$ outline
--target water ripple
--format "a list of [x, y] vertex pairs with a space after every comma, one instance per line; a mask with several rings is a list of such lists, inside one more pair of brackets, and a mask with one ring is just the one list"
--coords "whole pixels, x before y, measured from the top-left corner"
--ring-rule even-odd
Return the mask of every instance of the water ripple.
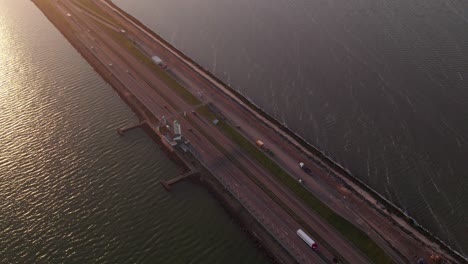
[[[120, 138], [114, 129], [139, 121], [109, 85], [105, 83], [30, 1], [16, 1], [0, 0], [0, 88], [0, 263], [173, 263], [181, 259], [188, 260], [198, 256], [200, 251], [211, 252], [215, 259], [236, 252], [246, 256], [246, 263], [267, 263], [266, 259], [229, 219], [222, 209], [203, 189], [187, 183], [176, 187], [172, 193], [167, 193], [159, 184], [160, 180], [177, 176], [178, 169], [141, 129], [132, 131]], [[234, 246], [220, 247], [225, 240], [232, 240]]]

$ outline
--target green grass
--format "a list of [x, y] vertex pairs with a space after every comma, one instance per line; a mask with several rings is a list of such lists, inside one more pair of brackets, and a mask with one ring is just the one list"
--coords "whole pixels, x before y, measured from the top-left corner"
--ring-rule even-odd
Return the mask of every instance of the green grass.
[[166, 85], [172, 89], [186, 102], [191, 105], [197, 105], [201, 103], [199, 99], [192, 94], [172, 77], [163, 69], [159, 66], [155, 64], [151, 58], [150, 58], [136, 47], [131, 41], [122, 34], [111, 29], [107, 28], [107, 31], [124, 47], [135, 57], [138, 59], [153, 71]]
[[207, 105], [203, 105], [197, 109], [198, 112], [207, 119], [211, 121], [217, 119], [216, 115], [211, 111]]
[[105, 12], [98, 6], [96, 4], [93, 0], [75, 0], [75, 4], [76, 3], [82, 7], [80, 8], [82, 8], [100, 18], [110, 24], [112, 24], [116, 26], [116, 27], [120, 27], [120, 25], [115, 19]]
[[[155, 73], [156, 73], [161, 80], [172, 89], [184, 100], [191, 105], [197, 105], [201, 103], [201, 101], [178, 82], [163, 69], [154, 63], [150, 57], [145, 54], [134, 45], [131, 40], [121, 33], [111, 29], [105, 25], [97, 21], [103, 29], [104, 29], [116, 40], [124, 47], [135, 57], [137, 58], [148, 67]], [[111, 24], [119, 28], [121, 27], [119, 23], [106, 13], [91, 0], [74, 0], [78, 3], [84, 8], [98, 17], [99, 17]]]
[[173, 90], [186, 102], [191, 105], [196, 105], [201, 104], [200, 100], [192, 94], [172, 77], [163, 69], [159, 66], [154, 63], [152, 59], [145, 54], [139, 49], [134, 45], [134, 43], [123, 34], [114, 30], [99, 22], [97, 22], [100, 26], [102, 28], [117, 41], [126, 49], [136, 58], [143, 63], [149, 68], [169, 87]]
[[333, 211], [299, 183], [278, 165], [253, 144], [243, 136], [234, 128], [225, 122], [219, 122], [218, 126], [221, 131], [248, 153], [258, 162], [281, 182], [285, 186], [298, 196], [305, 204], [316, 212], [366, 255], [369, 259], [375, 263], [393, 263], [393, 261], [367, 234]]
[[69, 27], [70, 25], [69, 21], [64, 16], [64, 14], [59, 11], [50, 1], [46, 0], [37, 0], [39, 1], [35, 1], [36, 5], [45, 11], [44, 13], [46, 13], [54, 16], [54, 19], [59, 20], [59, 23], [63, 26]]

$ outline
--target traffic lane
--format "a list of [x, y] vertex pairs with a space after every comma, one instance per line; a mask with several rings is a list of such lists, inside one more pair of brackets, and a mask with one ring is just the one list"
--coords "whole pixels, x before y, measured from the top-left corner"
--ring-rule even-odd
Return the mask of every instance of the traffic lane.
[[[140, 41], [141, 39], [141, 35], [145, 41], [145, 46], [148, 45], [152, 46], [153, 49], [158, 49], [161, 51], [157, 54], [164, 57], [163, 55], [160, 55], [161, 52], [165, 54], [169, 52], [165, 49], [160, 46], [162, 45], [156, 45], [155, 41], [159, 42], [159, 40], [156, 40], [152, 37], [148, 36], [148, 35], [143, 33], [139, 27], [140, 26], [135, 26], [135, 28], [131, 27], [126, 28], [129, 34], [132, 34], [139, 37]], [[188, 68], [186, 64], [182, 63], [181, 61], [177, 59], [181, 64], [179, 65], [182, 67], [186, 67], [185, 71], [185, 75], [189, 74], [193, 74], [194, 78], [200, 78], [199, 74], [194, 74], [192, 69]], [[118, 15], [113, 14], [115, 19], [116, 18], [123, 23], [128, 23], [128, 21], [120, 16]], [[108, 6], [107, 3], [103, 2], [101, 4]], [[151, 51], [147, 51], [147, 53], [151, 53]], [[208, 86], [212, 86], [211, 84]], [[206, 86], [206, 81], [205, 84]]]
[[[313, 178], [309, 176], [303, 171], [298, 168], [297, 164], [297, 160], [290, 160], [295, 168], [297, 168], [297, 173], [302, 174], [296, 176], [296, 180], [300, 178], [304, 180], [303, 182], [305, 187], [333, 210], [350, 221], [363, 230], [375, 240], [380, 242], [380, 245], [388, 248], [389, 252], [394, 251], [386, 246], [387, 244], [380, 236], [376, 234], [372, 228], [369, 228], [369, 224], [353, 210], [350, 208], [349, 203], [347, 197], [341, 195], [337, 190], [332, 188], [324, 183], [318, 183], [315, 181], [320, 181], [320, 178]], [[276, 157], [283, 152], [277, 152], [276, 148], [271, 150], [275, 153], [275, 157]], [[287, 167], [281, 165], [287, 172]], [[276, 161], [281, 160], [284, 158], [275, 159]], [[295, 175], [295, 173], [288, 172], [292, 175]], [[269, 143], [268, 147], [272, 146]]]
[[[118, 75], [122, 73], [123, 73], [123, 68], [122, 70], [120, 66], [117, 65], [121, 65], [121, 62], [120, 62], [114, 58], [115, 64], [112, 66], [110, 66], [111, 70], [112, 71], [114, 75]], [[105, 59], [110, 59], [108, 54], [107, 58], [106, 57], [105, 55], [101, 55], [101, 61], [105, 61], [107, 60]], [[126, 81], [128, 80], [121, 80], [125, 85], [126, 83]], [[266, 219], [273, 219], [276, 217], [270, 217]], [[228, 169], [227, 171], [233, 171]], [[211, 157], [211, 154], [208, 156]], [[101, 52], [104, 53], [106, 52]], [[105, 65], [105, 62], [104, 63]]]
[[[135, 58], [133, 55], [128, 54], [124, 48], [119, 44], [109, 39], [109, 45], [112, 50], [121, 50], [121, 54], [125, 59], [126, 63], [128, 63], [128, 67], [134, 69], [135, 74], [133, 76], [139, 75], [141, 82], [145, 82], [145, 87], [151, 87], [152, 90], [166, 99], [171, 100], [166, 103], [172, 106], [176, 105], [178, 108], [173, 110], [185, 109], [190, 107], [194, 105], [189, 104], [184, 100], [171, 88], [159, 78], [143, 63]], [[109, 38], [109, 35], [104, 37]]]
[[[235, 123], [246, 123], [244, 122], [250, 123], [244, 114], [244, 111], [238, 111], [234, 112], [233, 110], [237, 108], [227, 108], [223, 106], [230, 105], [227, 103], [222, 103], [218, 105], [223, 114], [229, 113], [225, 116], [237, 116]], [[219, 96], [214, 97], [213, 91], [209, 92], [210, 93], [203, 92], [204, 96], [209, 97], [211, 101], [221, 102], [219, 101], [226, 98]], [[323, 195], [321, 195], [322, 199], [326, 199], [326, 203], [329, 203], [335, 201], [335, 199], [333, 196], [322, 191], [318, 191]], [[283, 154], [282, 156], [287, 160], [292, 161], [295, 166], [292, 167], [297, 168], [297, 160], [292, 160], [288, 158], [289, 156], [284, 154], [282, 151], [279, 151], [279, 148], [275, 148], [275, 153]], [[178, 71], [175, 65], [174, 72], [178, 73], [180, 78], [184, 79], [184, 82], [189, 83], [191, 82], [186, 78], [184, 74], [180, 74], [179, 69]], [[247, 130], [252, 130], [250, 126], [243, 127]], [[241, 116], [243, 115], [244, 119], [240, 120], [239, 116]], [[261, 138], [259, 132], [256, 138]], [[344, 212], [348, 217], [350, 212]], [[227, 99], [229, 100], [231, 104], [233, 100]], [[182, 67], [186, 67], [186, 65], [182, 65]], [[294, 173], [298, 173], [297, 169]], [[272, 147], [276, 144], [271, 144]], [[234, 114], [228, 114], [232, 112]], [[317, 190], [321, 190], [318, 187]], [[249, 134], [254, 134], [253, 132]], [[195, 77], [200, 75], [196, 75]], [[337, 201], [341, 201], [340, 199]], [[294, 175], [293, 173], [290, 174]], [[251, 121], [254, 122], [256, 121]], [[280, 160], [282, 159], [277, 159]]]
[[[327, 197], [330, 201], [331, 199], [334, 197], [328, 194]], [[360, 258], [360, 261], [367, 261], [367, 259], [365, 258]], [[353, 257], [356, 258], [357, 258], [358, 254], [357, 254]], [[350, 252], [352, 251], [348, 251], [346, 252]], [[347, 212], [346, 212], [347, 214], [349, 213]], [[349, 218], [349, 215], [348, 216]]]
[[271, 209], [279, 207], [269, 197], [265, 197], [263, 192], [251, 191], [251, 189], [257, 190], [259, 188], [249, 180], [244, 181], [248, 177], [231, 162], [221, 156], [221, 153], [216, 154], [218, 150], [214, 147], [206, 144], [206, 141], [200, 141], [192, 139], [191, 144], [194, 144], [196, 149], [204, 148], [202, 155], [207, 168], [217, 175], [222, 175], [222, 181], [234, 188], [233, 192], [237, 193], [245, 203], [250, 203], [250, 206], [255, 208], [254, 211], [263, 215], [262, 220], [264, 225], [267, 220], [266, 225], [270, 227], [270, 231], [282, 240], [293, 254], [294, 253], [304, 263], [323, 263], [323, 260], [314, 252], [301, 240], [297, 237], [295, 233], [299, 225], [292, 220], [286, 212], [273, 210]]
[[[362, 262], [360, 263], [365, 263], [363, 258], [361, 258], [361, 260]], [[288, 197], [288, 199], [291, 199], [291, 197]], [[353, 257], [356, 258], [356, 257], [357, 256]]]
[[[340, 192], [335, 189], [330, 187], [330, 185], [323, 183], [322, 184], [316, 183], [314, 178], [310, 183], [311, 178], [306, 178], [305, 175], [298, 177], [305, 179], [309, 184], [313, 184], [314, 189], [312, 192], [333, 209], [341, 215], [352, 222], [357, 226], [361, 228], [376, 241], [380, 242], [379, 244], [385, 248], [391, 253], [394, 253], [392, 249], [388, 247], [387, 241], [383, 240], [368, 223], [353, 210], [349, 205], [347, 197], [343, 197]], [[246, 111], [238, 111], [231, 115], [230, 116], [229, 112], [233, 113], [236, 108], [226, 108], [227, 103], [220, 103], [218, 106], [225, 116], [229, 118], [235, 117], [236, 119], [242, 121], [234, 121], [234, 123], [241, 123], [245, 124], [247, 119], [242, 119], [241, 116]], [[285, 154], [284, 151], [279, 151], [280, 147], [279, 145], [274, 151], [275, 153], [284, 154], [281, 156], [283, 157], [275, 160], [284, 160], [289, 161], [289, 169], [293, 168], [298, 173], [304, 173], [297, 167], [298, 161], [304, 160], [300, 158], [295, 159], [291, 159], [292, 155]], [[255, 131], [249, 126], [243, 126], [242, 132], [248, 130]], [[256, 133], [259, 135], [266, 135], [271, 134], [271, 130], [269, 133]], [[396, 259], [400, 259], [399, 255], [392, 254]], [[263, 129], [271, 129], [264, 126], [258, 126]], [[255, 120], [247, 123], [259, 123]], [[288, 169], [288, 167], [280, 163], [282, 167]], [[294, 146], [288, 144], [291, 149]], [[272, 146], [276, 146], [276, 144], [269, 144]], [[256, 139], [261, 137], [252, 137]], [[291, 176], [295, 174], [290, 172]], [[216, 100], [218, 103], [220, 100]], [[284, 146], [287, 143], [283, 143]], [[295, 153], [298, 151], [292, 151]]]
[[[150, 87], [144, 82], [135, 77], [137, 76], [136, 72], [127, 69], [131, 69], [131, 67], [123, 62], [119, 57], [114, 55], [115, 51], [107, 47], [106, 45], [102, 45], [98, 48], [93, 46], [92, 53], [113, 73], [114, 77], [118, 78], [129, 90], [133, 91], [133, 93], [138, 99], [144, 103], [146, 107], [152, 110], [159, 113], [164, 114], [167, 109], [160, 107], [155, 108], [155, 106], [160, 106], [164, 103], [155, 100], [156, 96], [147, 96], [148, 94], [155, 93], [154, 89]], [[88, 39], [87, 43], [89, 48], [90, 43], [96, 42], [95, 37], [88, 36], [89, 31], [83, 31], [83, 33]], [[144, 88], [145, 92], [140, 91]], [[122, 67], [119, 65], [127, 65]], [[110, 63], [113, 66], [109, 66]], [[104, 44], [107, 42], [103, 41]], [[130, 73], [132, 73], [131, 78]], [[95, 36], [99, 38], [101, 37]]]
[[[207, 140], [201, 141], [196, 140], [192, 140], [190, 144], [195, 145], [195, 149], [205, 149], [201, 154], [207, 153], [205, 154], [208, 156], [204, 156], [203, 159], [206, 166], [213, 171], [215, 171], [216, 175], [223, 175], [224, 181], [228, 182], [233, 181], [233, 185], [238, 187], [244, 193], [248, 193], [247, 188], [251, 188], [250, 184], [246, 184], [240, 180], [245, 177], [241, 171], [227, 159], [223, 157], [221, 153], [217, 154], [218, 150], [212, 146], [207, 146]], [[277, 214], [270, 219], [282, 219]], [[295, 229], [290, 229], [289, 234], [295, 233]], [[257, 204], [266, 204], [266, 201], [263, 200]], [[257, 185], [253, 185], [254, 188], [258, 189]], [[198, 146], [196, 145], [201, 144]]]
[[[281, 208], [276, 203], [272, 198], [263, 192], [261, 193], [264, 194], [266, 198], [264, 198], [263, 202], [267, 204], [274, 205], [272, 204], [276, 205], [274, 207], [272, 206], [270, 210], [274, 211], [278, 215], [283, 214], [287, 214], [287, 218], [283, 217], [285, 224], [288, 226], [295, 227], [290, 230], [293, 234], [294, 234], [297, 229], [301, 228], [301, 226], [287, 213]], [[248, 186], [249, 184], [253, 184], [258, 190], [258, 186], [254, 183], [247, 176], [242, 178], [238, 178], [239, 182], [240, 180], [244, 186]], [[325, 254], [327, 255], [328, 259], [332, 259], [333, 255], [327, 251], [322, 249], [322, 251], [326, 252]], [[297, 242], [303, 243], [301, 240]], [[298, 240], [298, 237], [293, 238]], [[227, 159], [223, 158], [221, 158], [225, 160]], [[210, 153], [212, 152], [214, 151], [210, 151]]]
[[[301, 219], [307, 223], [309, 227], [319, 234], [322, 239], [333, 241], [333, 247], [339, 251], [342, 256], [352, 263], [367, 263], [369, 262], [367, 258], [362, 256], [360, 251], [353, 247], [337, 230], [333, 228], [318, 215], [313, 211], [306, 207], [303, 203], [298, 201], [298, 198], [275, 179], [274, 180], [272, 175], [265, 171], [263, 167], [257, 163], [252, 162], [252, 157], [239, 148], [239, 146], [234, 144], [221, 133], [218, 129], [206, 122], [201, 122], [199, 123], [205, 127], [201, 128], [209, 132], [210, 136], [216, 137], [216, 141], [221, 143], [228, 152], [234, 155], [237, 160], [244, 166], [271, 191], [286, 205], [294, 211]], [[327, 250], [327, 254], [330, 259], [333, 258], [333, 254]], [[292, 222], [287, 224], [293, 224]]]
[[[114, 75], [122, 81], [128, 87], [133, 87], [136, 85], [129, 84], [128, 81], [139, 81], [138, 85], [139, 85], [138, 89], [133, 90], [134, 94], [142, 100], [151, 109], [152, 104], [148, 103], [148, 96], [143, 95], [152, 95], [151, 98], [157, 97], [159, 100], [160, 96], [156, 94], [156, 90], [149, 86], [146, 80], [139, 79], [141, 72], [137, 75], [136, 73], [132, 74], [132, 80], [122, 78], [122, 71], [118, 65], [125, 64], [119, 58], [115, 56], [111, 59], [112, 58], [108, 58], [116, 52], [110, 48], [107, 49], [103, 50], [102, 54], [103, 53], [107, 54], [108, 59], [115, 62], [112, 67]], [[171, 114], [170, 104], [166, 101], [158, 100], [158, 105], [164, 105], [165, 110], [170, 110], [166, 113]], [[113, 45], [113, 49], [117, 49], [122, 47], [117, 45]], [[141, 87], [147, 88], [145, 92], [141, 92]], [[134, 68], [134, 65], [129, 65], [124, 68]], [[164, 113], [160, 107], [157, 111], [159, 113]], [[115, 70], [120, 70], [120, 72], [116, 72]], [[172, 112], [176, 111], [174, 108]], [[160, 86], [163, 86], [162, 82]], [[94, 30], [98, 30], [98, 28]]]
[[[118, 68], [116, 67], [114, 66], [114, 68]], [[210, 155], [212, 155], [211, 153]], [[294, 231], [293, 229], [292, 231]], [[290, 224], [291, 224], [291, 223], [290, 222]]]
[[[127, 50], [124, 50], [126, 57], [126, 61], [141, 75], [148, 79], [149, 83], [154, 83], [158, 90], [163, 89], [167, 93], [173, 93], [166, 96], [166, 97], [175, 98], [180, 97], [169, 87], [157, 77], [154, 74], [145, 64], [140, 61], [135, 59], [133, 55], [129, 54]], [[113, 40], [110, 40], [109, 44], [111, 45], [113, 49], [117, 50], [123, 48]], [[187, 105], [185, 101], [179, 101], [178, 104], [186, 106], [191, 106]], [[95, 2], [99, 5], [99, 0]], [[125, 19], [124, 24], [128, 23]], [[118, 19], [121, 16], [117, 16]], [[127, 36], [127, 33], [123, 34]], [[132, 29], [127, 29], [130, 30]]]
[[[397, 230], [393, 232], [392, 231], [392, 235], [394, 233], [399, 233], [398, 230], [400, 229]], [[148, 38], [150, 37], [146, 36], [144, 37]], [[363, 209], [363, 208], [360, 209], [366, 210], [366, 208]], [[387, 225], [388, 227], [388, 222]], [[118, 17], [120, 17], [119, 15]], [[367, 207], [368, 207], [368, 206], [367, 205]]]
[[[138, 88], [143, 88], [143, 85], [140, 85], [135, 82], [136, 80], [132, 78], [126, 77], [126, 70], [124, 70], [125, 66], [121, 68], [122, 62], [118, 58], [114, 57], [103, 49], [95, 48], [93, 53], [95, 57], [99, 59], [103, 65], [105, 65], [112, 74], [113, 77], [119, 80], [127, 89], [130, 87], [139, 87], [133, 89], [131, 88], [129, 89], [136, 98], [140, 101], [148, 108], [153, 112], [157, 111], [163, 114], [164, 108], [160, 107], [156, 100], [152, 97], [141, 93]], [[112, 66], [108, 65], [112, 63]]]
[[[180, 75], [180, 71], [176, 70], [177, 68], [177, 66], [184, 67], [185, 67], [188, 73], [193, 72], [183, 63], [178, 64], [180, 65], [174, 65], [174, 72], [175, 72], [179, 73], [179, 77], [184, 79], [187, 83], [190, 83], [188, 79], [187, 78], [186, 79], [184, 74], [181, 74]], [[229, 109], [236, 109], [234, 108], [231, 108], [227, 109], [222, 109], [223, 113], [228, 113], [233, 111], [229, 111]], [[238, 116], [242, 114], [244, 112], [242, 111], [237, 111], [233, 116]], [[194, 78], [200, 80], [200, 76], [197, 74], [192, 74]], [[214, 99], [211, 98], [212, 101], [218, 101], [220, 97], [219, 96]], [[297, 160], [295, 160], [293, 165], [297, 165]], [[322, 196], [325, 197], [331, 198], [330, 194], [326, 196]], [[328, 202], [332, 201], [331, 199], [327, 199]], [[206, 93], [211, 95], [213, 94], [211, 91], [210, 93]], [[281, 151], [277, 151], [277, 153], [282, 153]], [[288, 156], [286, 155], [282, 155], [286, 157]], [[241, 120], [244, 122], [245, 122], [245, 120]], [[237, 123], [242, 123], [238, 121]], [[251, 127], [246, 127], [247, 129]], [[220, 105], [224, 105], [226, 104], [222, 104]], [[271, 144], [272, 146], [275, 144]], [[294, 166], [294, 168], [296, 167], [298, 166]], [[189, 85], [192, 86], [193, 88], [193, 85]]]

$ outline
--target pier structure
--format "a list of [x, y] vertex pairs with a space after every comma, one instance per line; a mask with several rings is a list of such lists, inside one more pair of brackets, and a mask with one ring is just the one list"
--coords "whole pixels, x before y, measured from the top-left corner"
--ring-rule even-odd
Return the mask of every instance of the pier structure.
[[141, 128], [143, 126], [147, 124], [146, 120], [144, 120], [137, 124], [124, 127], [120, 128], [117, 129], [117, 133], [121, 136], [123, 136], [126, 132], [137, 128]]
[[174, 185], [195, 175], [199, 173], [197, 170], [192, 170], [190, 171], [185, 173], [174, 178], [169, 180], [165, 180], [161, 181], [161, 183], [166, 190], [169, 191], [171, 190], [172, 185]]

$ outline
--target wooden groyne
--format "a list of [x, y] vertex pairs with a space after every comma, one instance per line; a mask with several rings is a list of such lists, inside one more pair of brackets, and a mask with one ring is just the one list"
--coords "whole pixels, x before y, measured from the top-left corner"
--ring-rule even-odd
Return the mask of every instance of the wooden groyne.
[[166, 190], [169, 191], [170, 191], [172, 185], [173, 185], [190, 177], [194, 175], [199, 173], [199, 171], [193, 170], [186, 173], [176, 177], [167, 181], [161, 181], [161, 183]]
[[117, 129], [117, 133], [122, 136], [128, 131], [134, 129], [142, 127], [142, 126], [147, 124], [146, 120], [143, 121], [139, 123], [134, 125], [121, 128], [119, 128]]

